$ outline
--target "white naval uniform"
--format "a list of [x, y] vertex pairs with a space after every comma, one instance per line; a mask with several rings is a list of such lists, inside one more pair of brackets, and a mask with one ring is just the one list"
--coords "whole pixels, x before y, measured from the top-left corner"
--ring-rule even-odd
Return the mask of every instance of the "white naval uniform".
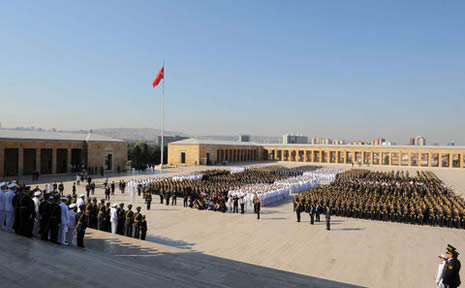
[[76, 212], [73, 212], [75, 211], [71, 209], [69, 210], [68, 211], [68, 227], [67, 238], [66, 236], [67, 241], [66, 241], [68, 246], [75, 246], [76, 244], [74, 240], [74, 232], [76, 224]]
[[6, 226], [5, 230], [8, 232], [12, 232], [13, 230], [13, 226], [15, 217], [13, 203], [13, 199], [15, 196], [15, 194], [11, 189], [6, 192], [4, 196], [5, 198], [5, 202], [6, 222]]
[[6, 194], [4, 191], [0, 190], [0, 230], [5, 231], [6, 229], [5, 220], [6, 222], [6, 210], [5, 212], [6, 206]]
[[69, 219], [68, 212], [69, 209], [67, 205], [62, 202], [61, 204], [60, 202], [61, 214], [61, 222], [58, 233], [58, 243], [64, 245], [66, 238], [66, 230], [68, 226]]
[[111, 228], [111, 232], [112, 234], [116, 234], [118, 220], [117, 215], [117, 208], [113, 208], [113, 206], [110, 211], [110, 216]]
[[445, 262], [440, 263], [438, 267], [438, 270], [436, 280], [436, 287], [441, 288], [445, 287], [444, 286], [443, 282], [442, 284], [443, 278], [443, 274], [444, 268], [446, 264], [447, 261], [443, 261]]
[[77, 211], [77, 212], [81, 212], [80, 207], [84, 205], [85, 207], [85, 203], [83, 199], [81, 198], [79, 198], [76, 202], [76, 206], [78, 210]]
[[137, 185], [133, 182], [131, 182], [130, 191], [130, 195], [131, 199], [130, 199], [132, 204], [136, 203], [135, 202], [136, 186]]
[[40, 201], [37, 196], [32, 199], [34, 202], [35, 210], [36, 214], [36, 217], [34, 221], [33, 232], [32, 232], [34, 236], [38, 236], [39, 228], [40, 218], [39, 209]]

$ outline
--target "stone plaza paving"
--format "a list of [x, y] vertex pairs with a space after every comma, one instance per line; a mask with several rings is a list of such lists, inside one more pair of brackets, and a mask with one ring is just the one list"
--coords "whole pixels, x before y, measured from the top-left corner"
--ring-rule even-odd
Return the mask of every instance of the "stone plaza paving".
[[[453, 244], [461, 253], [459, 260], [465, 253], [465, 230], [374, 221], [350, 218], [332, 217], [332, 230], [327, 232], [323, 222], [310, 226], [308, 214], [303, 214], [302, 223], [296, 223], [290, 200], [263, 208], [260, 221], [251, 212], [245, 215], [204, 211], [182, 207], [182, 199], [178, 199], [178, 206], [160, 205], [158, 196], [154, 196], [151, 210], [146, 212], [142, 197], [137, 197], [135, 206], [143, 206], [142, 213], [147, 214], [148, 228], [147, 242], [88, 229], [85, 250], [58, 246], [5, 233], [0, 233], [0, 247], [4, 261], [0, 261], [0, 283], [9, 283], [11, 287], [56, 287], [60, 286], [77, 287], [88, 285], [95, 287], [121, 287], [131, 285], [152, 285], [156, 287], [433, 287], [438, 262], [437, 256], [443, 252], [448, 243]], [[465, 196], [465, 171], [453, 169], [426, 169], [434, 172], [458, 193]], [[167, 169], [167, 174], [172, 175], [205, 169], [205, 167]], [[122, 196], [117, 189], [110, 202], [129, 202], [129, 196], [127, 192]], [[96, 198], [103, 198], [102, 177], [97, 182]], [[394, 168], [373, 166], [368, 169], [386, 171]], [[407, 170], [414, 174], [415, 168], [398, 167], [393, 169]], [[65, 193], [71, 190], [72, 182], [65, 183]], [[143, 178], [148, 176], [124, 176], [125, 179]], [[85, 185], [78, 186], [78, 194], [83, 193]], [[462, 268], [461, 278], [465, 280], [465, 272]], [[121, 177], [114, 177], [116, 183]], [[298, 164], [282, 163], [293, 166]]]

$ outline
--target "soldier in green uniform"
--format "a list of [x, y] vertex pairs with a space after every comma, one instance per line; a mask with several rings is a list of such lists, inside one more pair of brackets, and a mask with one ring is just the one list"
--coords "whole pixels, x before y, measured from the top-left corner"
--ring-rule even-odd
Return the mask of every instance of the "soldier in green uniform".
[[108, 202], [106, 204], [105, 211], [103, 217], [103, 231], [110, 232], [111, 232], [110, 211], [111, 211], [110, 204], [112, 203]]
[[98, 226], [98, 230], [103, 231], [104, 231], [104, 216], [106, 212], [106, 207], [104, 204], [104, 200], [102, 199], [99, 204], [98, 207], [98, 214], [97, 218]]
[[83, 204], [80, 208], [80, 213], [79, 211], [76, 215], [77, 222], [75, 230], [76, 230], [77, 234], [77, 247], [85, 248], [84, 247], [84, 239], [85, 231], [87, 227], [87, 217], [85, 211], [85, 207]]
[[124, 207], [124, 203], [120, 203], [120, 206], [117, 211], [117, 219], [118, 217], [117, 224], [117, 234], [121, 235], [125, 235], [125, 219], [126, 213]]
[[129, 204], [128, 206], [128, 210], [126, 211], [125, 218], [126, 231], [126, 236], [131, 237], [132, 237], [133, 231], [134, 216], [134, 212], [130, 209], [132, 209], [132, 204]]
[[134, 218], [134, 238], [135, 238], [139, 239], [140, 235], [141, 227], [141, 225], [143, 218], [142, 214], [140, 213], [141, 207], [136, 207], [137, 212], [135, 213]]
[[150, 210], [152, 200], [152, 196], [151, 189], [148, 188], [150, 187], [145, 187], [144, 195], [146, 206], [147, 204], [147, 210]]

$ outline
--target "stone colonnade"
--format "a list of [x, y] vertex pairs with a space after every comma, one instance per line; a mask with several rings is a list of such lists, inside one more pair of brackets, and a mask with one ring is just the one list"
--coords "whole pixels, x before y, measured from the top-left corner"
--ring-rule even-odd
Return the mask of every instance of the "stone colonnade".
[[222, 162], [226, 161], [231, 162], [242, 162], [255, 161], [259, 160], [259, 154], [258, 149], [244, 149], [226, 148], [224, 149], [217, 149], [216, 152], [217, 157], [216, 161], [218, 162]]
[[82, 143], [78, 142], [40, 141], [24, 141], [19, 143], [12, 141], [2, 141], [0, 144], [0, 176], [6, 177], [11, 176], [16, 176], [29, 175], [36, 171], [42, 174], [70, 173], [72, 169], [72, 160], [75, 160], [77, 165], [81, 163], [81, 159], [77, 160], [73, 158], [73, 150], [77, 150], [79, 156], [82, 149]]
[[395, 166], [418, 167], [464, 168], [465, 168], [465, 149], [437, 149], [433, 148], [417, 149], [397, 149], [394, 147], [387, 149], [377, 149], [362, 147], [358, 148], [336, 148], [300, 147], [286, 146], [282, 147], [264, 146], [267, 160], [301, 162], [321, 163], [350, 164], [378, 165]]

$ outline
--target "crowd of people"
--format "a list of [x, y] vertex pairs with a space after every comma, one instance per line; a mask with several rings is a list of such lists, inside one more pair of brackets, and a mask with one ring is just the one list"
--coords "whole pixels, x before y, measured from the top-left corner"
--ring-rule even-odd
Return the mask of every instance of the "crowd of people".
[[407, 223], [465, 229], [465, 203], [463, 199], [447, 188], [434, 173], [427, 171], [418, 171], [416, 176], [411, 176], [406, 172], [376, 172], [360, 169], [354, 169], [338, 175], [331, 184], [324, 186], [318, 186], [294, 197], [294, 210], [298, 205], [302, 211], [309, 213], [317, 207], [328, 207], [333, 215], [366, 219]]
[[[147, 229], [147, 223], [145, 217], [141, 212], [141, 207], [137, 207], [136, 211], [132, 211], [132, 205], [128, 204], [128, 209], [124, 210], [124, 203], [114, 204], [110, 207], [111, 203], [102, 199], [97, 203], [97, 198], [87, 197], [83, 194], [76, 198], [75, 191], [75, 184], [73, 184], [73, 194], [64, 196], [64, 183], [47, 185], [42, 189], [36, 188], [13, 182], [2, 182], [0, 186], [0, 231], [13, 232], [28, 237], [33, 237], [62, 245], [84, 247], [84, 237], [86, 229], [90, 228], [145, 240]], [[105, 181], [104, 186], [105, 191], [113, 188]]]
[[[334, 178], [336, 174], [341, 173], [342, 169], [331, 169], [312, 166], [306, 166], [288, 169], [281, 166], [253, 168], [248, 167], [240, 172], [236, 170], [233, 174], [230, 170], [206, 170], [193, 174], [179, 175], [169, 178], [160, 177], [127, 181], [131, 203], [135, 203], [135, 195], [144, 195], [148, 208], [152, 200], [152, 195], [160, 197], [160, 204], [176, 205], [178, 197], [183, 199], [183, 206], [203, 210], [237, 213], [244, 213], [258, 201], [263, 205], [268, 205], [286, 199], [292, 193], [299, 193], [320, 183], [320, 179]], [[304, 174], [311, 171], [311, 175]]]
[[[244, 213], [246, 206], [244, 200], [245, 195], [230, 193], [234, 189], [253, 183], [272, 183], [284, 176], [275, 175], [268, 171], [254, 170], [249, 170], [238, 173], [232, 173], [226, 170], [207, 170], [195, 175], [202, 175], [202, 177], [188, 177], [178, 176], [171, 178], [162, 178], [148, 179], [139, 181], [146, 201], [148, 196], [152, 200], [150, 195], [156, 195], [160, 197], [160, 203], [168, 205], [176, 205], [178, 196], [183, 199], [183, 206], [203, 210], [208, 210], [222, 212], [236, 212], [235, 207], [243, 207], [240, 212]], [[253, 194], [250, 200], [250, 205], [254, 203]]]

